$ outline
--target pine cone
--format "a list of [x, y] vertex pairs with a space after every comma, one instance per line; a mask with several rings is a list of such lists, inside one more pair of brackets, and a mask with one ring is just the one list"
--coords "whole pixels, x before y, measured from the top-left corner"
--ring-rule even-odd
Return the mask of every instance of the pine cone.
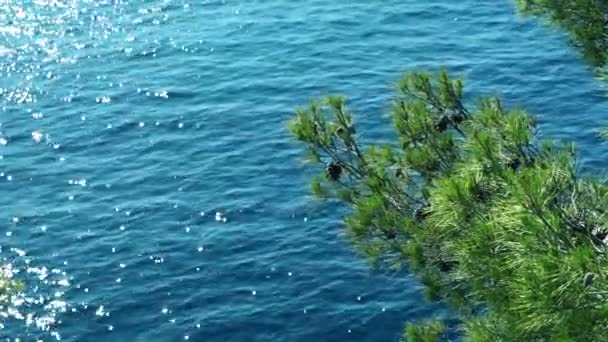
[[453, 122], [457, 125], [463, 122], [465, 118], [463, 114], [459, 112], [455, 113], [454, 113], [451, 118]]
[[518, 157], [513, 159], [509, 160], [507, 164], [508, 167], [515, 171], [516, 170], [521, 166], [521, 162]]
[[437, 121], [434, 126], [437, 131], [439, 132], [443, 132], [448, 128], [449, 120], [447, 117], [443, 116], [441, 116]]
[[585, 274], [583, 280], [583, 286], [586, 287], [590, 286], [592, 283], [595, 277], [595, 274], [590, 272], [589, 272]]
[[326, 168], [327, 177], [331, 180], [334, 181], [338, 181], [342, 173], [342, 167], [339, 162], [332, 161]]

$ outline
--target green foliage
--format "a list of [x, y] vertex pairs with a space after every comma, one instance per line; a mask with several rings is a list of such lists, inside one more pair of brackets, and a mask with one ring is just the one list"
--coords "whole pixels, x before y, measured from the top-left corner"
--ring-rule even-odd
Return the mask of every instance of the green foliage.
[[13, 279], [12, 277], [4, 273], [4, 271], [0, 266], [0, 305], [11, 305], [15, 299], [14, 296], [17, 292], [24, 290], [24, 283], [18, 280]]
[[402, 340], [404, 342], [437, 342], [441, 341], [442, 336], [445, 329], [444, 325], [440, 322], [432, 322], [428, 323], [415, 325], [413, 324], [408, 324], [406, 325]]
[[600, 129], [599, 129], [597, 133], [598, 133], [598, 137], [604, 140], [608, 139], [608, 129], [606, 128], [602, 128]]
[[[463, 105], [463, 82], [442, 72], [435, 78], [425, 73], [412, 73], [404, 76], [398, 83], [392, 110], [393, 123], [398, 134], [399, 145], [361, 147], [351, 113], [346, 109], [344, 97], [331, 97], [299, 110], [289, 125], [294, 137], [305, 145], [315, 164], [322, 168], [320, 176], [313, 181], [313, 191], [323, 197], [340, 200], [352, 209], [345, 221], [348, 234], [359, 252], [368, 257], [372, 265], [396, 268], [405, 266], [419, 276], [429, 299], [445, 301], [462, 314], [462, 330], [466, 341], [595, 341], [604, 334], [608, 321], [608, 263], [606, 249], [608, 238], [608, 187], [592, 179], [581, 178], [576, 174], [573, 148], [540, 141], [537, 137], [534, 118], [522, 111], [505, 109], [498, 98], [481, 98], [473, 108]], [[430, 326], [409, 326], [406, 331], [410, 341], [437, 341], [440, 335]]]
[[24, 285], [21, 281], [13, 279], [12, 277], [7, 276], [3, 274], [1, 268], [0, 271], [0, 297], [8, 294], [15, 291], [19, 291], [23, 289]]
[[591, 63], [597, 66], [604, 66], [608, 60], [608, 27], [607, 23], [608, 15], [608, 3], [604, 0], [517, 0], [517, 4], [523, 12], [547, 17], [570, 32], [574, 43], [581, 48], [585, 56], [589, 59]]

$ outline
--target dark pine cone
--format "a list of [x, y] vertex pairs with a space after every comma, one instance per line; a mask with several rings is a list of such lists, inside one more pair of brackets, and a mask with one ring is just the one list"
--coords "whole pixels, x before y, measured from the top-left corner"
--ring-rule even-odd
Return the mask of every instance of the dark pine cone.
[[395, 172], [395, 177], [400, 178], [404, 177], [404, 174], [402, 169], [401, 168], [397, 168]]
[[436, 122], [434, 126], [437, 131], [439, 132], [443, 132], [448, 128], [449, 120], [447, 117], [443, 116], [441, 116]]
[[337, 162], [333, 161], [327, 165], [326, 170], [327, 176], [330, 180], [335, 181], [339, 180], [340, 177], [342, 172], [342, 166]]
[[461, 113], [459, 112], [452, 115], [452, 120], [455, 124], [459, 124], [463, 122], [464, 120], [464, 115]]
[[421, 222], [425, 220], [428, 216], [428, 213], [426, 208], [417, 208], [414, 212], [414, 217], [417, 222]]
[[507, 164], [508, 167], [515, 171], [516, 170], [521, 166], [521, 162], [519, 158], [513, 158], [515, 159], [511, 159]]
[[336, 134], [341, 135], [345, 133], [356, 134], [355, 128], [353, 126], [349, 126], [345, 129], [343, 126], [341, 126], [336, 129]]
[[445, 273], [449, 272], [455, 268], [455, 266], [457, 266], [455, 262], [446, 261], [444, 260], [440, 260], [438, 263], [438, 267], [440, 271]]
[[384, 234], [386, 238], [390, 240], [394, 240], [396, 237], [396, 236], [395, 232], [391, 231], [384, 231]]

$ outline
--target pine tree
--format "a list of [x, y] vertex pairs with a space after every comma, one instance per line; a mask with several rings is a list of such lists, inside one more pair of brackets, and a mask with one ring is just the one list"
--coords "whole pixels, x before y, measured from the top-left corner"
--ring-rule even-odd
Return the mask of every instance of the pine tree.
[[591, 63], [596, 66], [604, 66], [608, 61], [608, 1], [604, 0], [517, 0], [518, 7], [525, 13], [543, 16], [548, 18], [560, 26], [564, 28], [571, 34], [573, 43], [581, 48], [584, 54]]
[[[376, 267], [407, 268], [418, 276], [429, 299], [444, 301], [462, 315], [461, 329], [466, 341], [599, 341], [608, 327], [608, 263], [606, 249], [608, 238], [608, 186], [576, 174], [573, 147], [541, 140], [537, 133], [534, 118], [524, 111], [506, 109], [498, 98], [480, 98], [474, 107], [463, 104], [463, 82], [442, 72], [435, 78], [426, 73], [414, 72], [401, 77], [392, 107], [393, 123], [398, 135], [398, 144], [362, 146], [350, 112], [343, 97], [332, 96], [298, 110], [289, 125], [294, 137], [305, 145], [310, 161], [320, 169], [320, 175], [312, 180], [312, 191], [320, 197], [340, 200], [351, 209], [345, 220], [346, 229], [356, 249]], [[404, 338], [414, 341], [438, 341], [443, 337], [439, 324], [431, 323], [419, 326], [409, 325]]]

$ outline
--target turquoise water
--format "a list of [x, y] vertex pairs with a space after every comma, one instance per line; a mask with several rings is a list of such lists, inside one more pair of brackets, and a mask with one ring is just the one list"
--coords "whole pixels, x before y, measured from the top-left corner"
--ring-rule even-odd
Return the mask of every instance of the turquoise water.
[[300, 1], [120, 1], [5, 1], [0, 8], [0, 255], [11, 267], [7, 271], [27, 280], [28, 288], [14, 308], [4, 308], [0, 337], [54, 341], [397, 341], [404, 321], [436, 318], [455, 319], [445, 307], [423, 301], [419, 284], [406, 273], [370, 272], [364, 261], [354, 254], [340, 227], [341, 209], [314, 201], [308, 196], [307, 181], [311, 173], [300, 164], [300, 148], [289, 139], [285, 126], [295, 107], [328, 92], [348, 94], [364, 139], [391, 139], [386, 115], [393, 84], [400, 72], [420, 68], [436, 69], [443, 66], [465, 77], [471, 95], [500, 93], [508, 104], [537, 112], [544, 136], [577, 142], [583, 170], [601, 170], [606, 164], [607, 147], [598, 143], [592, 131], [608, 120], [608, 109], [601, 86], [561, 33], [516, 15], [511, 0], [487, 1], [468, 0]]

